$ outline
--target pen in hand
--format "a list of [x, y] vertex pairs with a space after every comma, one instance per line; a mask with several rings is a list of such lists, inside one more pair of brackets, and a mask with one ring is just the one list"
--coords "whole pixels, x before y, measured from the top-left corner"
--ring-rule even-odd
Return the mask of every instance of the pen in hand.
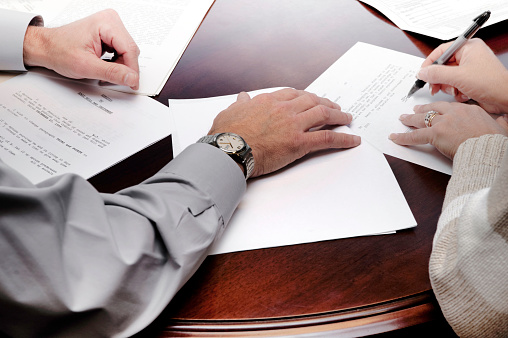
[[[441, 65], [449, 61], [451, 57], [455, 54], [457, 50], [461, 48], [482, 26], [486, 22], [490, 16], [491, 12], [490, 11], [486, 11], [480, 15], [473, 20], [473, 24], [461, 35], [457, 38], [454, 42], [437, 60], [432, 63]], [[426, 82], [418, 79], [412, 87], [409, 92], [407, 98], [411, 97], [412, 95], [424, 86]]]

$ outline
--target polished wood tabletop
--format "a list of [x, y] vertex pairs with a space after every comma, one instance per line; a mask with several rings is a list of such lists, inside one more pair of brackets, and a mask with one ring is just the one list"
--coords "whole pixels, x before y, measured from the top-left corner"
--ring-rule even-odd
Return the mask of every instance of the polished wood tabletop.
[[[389, 235], [360, 237], [210, 256], [157, 320], [139, 336], [184, 336], [227, 337], [232, 336], [364, 336], [414, 327], [453, 335], [443, 318], [432, 291], [428, 273], [428, 264], [432, 243], [449, 176], [390, 156], [386, 156], [418, 224], [416, 228]], [[304, 89], [358, 41], [424, 57], [443, 41], [416, 34], [402, 31], [376, 10], [356, 0], [216, 0], [157, 99], [167, 105], [168, 98], [196, 98], [230, 94], [263, 88], [284, 86]], [[149, 177], [172, 159], [171, 141], [170, 136], [89, 180], [102, 192], [113, 192]], [[477, 35], [486, 41], [508, 66], [508, 23], [500, 23], [481, 30]], [[336, 226], [349, 226], [342, 221]], [[342, 198], [338, 192], [337, 204]], [[370, 212], [367, 204], [364, 212]]]

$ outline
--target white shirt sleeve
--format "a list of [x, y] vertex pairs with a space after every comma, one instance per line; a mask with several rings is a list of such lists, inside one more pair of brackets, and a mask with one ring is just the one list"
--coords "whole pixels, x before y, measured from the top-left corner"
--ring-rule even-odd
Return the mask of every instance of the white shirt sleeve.
[[23, 44], [26, 31], [28, 26], [31, 25], [42, 26], [43, 22], [42, 17], [29, 13], [14, 11], [0, 8], [0, 70], [7, 71], [26, 71], [23, 60]]

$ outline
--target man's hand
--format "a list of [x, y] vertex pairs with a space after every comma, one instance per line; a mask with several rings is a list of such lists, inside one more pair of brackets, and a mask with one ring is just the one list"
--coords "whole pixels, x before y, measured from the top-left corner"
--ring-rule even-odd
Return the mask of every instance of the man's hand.
[[[138, 57], [140, 53], [139, 49], [134, 41], [127, 31], [117, 13], [112, 9], [99, 12], [78, 21], [57, 28], [29, 27], [25, 36], [23, 51], [24, 62], [28, 66], [39, 66], [51, 69], [62, 75], [70, 78], [79, 79], [85, 78], [102, 80], [116, 84], [128, 86], [135, 90], [139, 88], [139, 72]], [[106, 52], [114, 52], [117, 58], [115, 62], [107, 62], [99, 58]]]
[[313, 151], [330, 148], [348, 148], [358, 146], [361, 141], [359, 136], [341, 133], [319, 128], [325, 125], [348, 125], [352, 120], [352, 115], [343, 112], [337, 104], [313, 94], [292, 89], [284, 89], [273, 93], [259, 95], [251, 99], [247, 93], [240, 93], [236, 102], [217, 116], [209, 133], [232, 132], [242, 136], [252, 149], [255, 162], [255, 167], [252, 177], [263, 175], [277, 170]]

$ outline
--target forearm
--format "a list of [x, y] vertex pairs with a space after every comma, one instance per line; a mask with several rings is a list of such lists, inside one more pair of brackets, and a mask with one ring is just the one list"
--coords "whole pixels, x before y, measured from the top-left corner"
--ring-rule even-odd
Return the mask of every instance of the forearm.
[[[3, 166], [0, 185], [0, 203], [5, 212], [0, 215], [0, 250], [2, 257], [0, 273], [0, 315], [2, 328], [14, 336], [27, 334], [47, 336], [64, 335], [86, 335], [83, 326], [88, 334], [106, 336], [131, 335], [148, 324], [159, 314], [205, 258], [209, 247], [220, 235], [244, 192], [245, 186], [243, 175], [235, 163], [219, 150], [203, 144], [197, 152], [184, 152], [156, 175], [141, 184], [113, 194], [99, 194], [83, 179], [70, 175], [44, 182], [36, 188]], [[225, 172], [230, 174], [229, 185], [221, 179]], [[203, 170], [203, 163], [210, 163], [210, 170]]]
[[506, 205], [508, 186], [506, 179], [508, 175], [508, 159], [505, 154], [508, 147], [508, 138], [498, 135], [488, 135], [477, 139], [471, 139], [462, 144], [454, 160], [454, 172], [448, 187], [442, 214], [439, 221], [434, 241], [429, 270], [432, 285], [444, 315], [457, 333], [462, 336], [506, 336], [508, 332], [508, 288], [505, 283], [508, 278], [508, 251], [506, 227], [507, 212]]

